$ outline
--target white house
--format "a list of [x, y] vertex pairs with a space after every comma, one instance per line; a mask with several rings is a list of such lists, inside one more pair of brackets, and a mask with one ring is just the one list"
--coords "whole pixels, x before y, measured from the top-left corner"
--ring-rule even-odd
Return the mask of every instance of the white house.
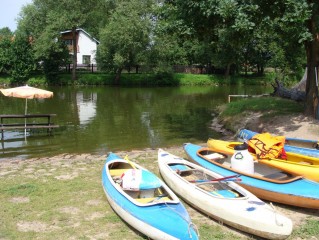
[[[96, 64], [96, 54], [97, 46], [100, 42], [94, 38], [88, 33], [84, 30], [80, 28], [78, 28], [77, 30], [76, 28], [77, 48], [77, 64]], [[67, 46], [68, 46], [69, 52], [72, 56], [73, 52], [72, 35], [72, 30], [66, 30], [68, 31], [61, 32], [62, 36], [62, 38]]]

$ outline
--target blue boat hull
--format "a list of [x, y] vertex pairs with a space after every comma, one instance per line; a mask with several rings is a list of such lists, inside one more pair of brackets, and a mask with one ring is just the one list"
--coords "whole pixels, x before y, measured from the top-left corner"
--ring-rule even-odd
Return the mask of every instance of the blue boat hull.
[[[292, 138], [286, 137], [286, 143], [284, 147], [285, 151], [313, 157], [319, 158], [319, 149], [315, 148], [316, 145], [317, 147], [318, 142], [313, 140], [302, 139], [296, 138]], [[259, 133], [246, 129], [241, 129], [237, 134], [237, 136], [238, 140], [243, 141], [247, 141], [257, 134]], [[313, 148], [307, 147], [305, 147], [293, 146], [294, 143], [300, 143], [300, 145], [304, 145], [313, 146]]]
[[[295, 206], [319, 209], [319, 183], [309, 180], [301, 178], [297, 180], [291, 182], [283, 183], [276, 183], [244, 175], [242, 175], [240, 185], [248, 190], [254, 194], [258, 197], [269, 201], [273, 201]], [[237, 172], [232, 170], [210, 162], [201, 157], [197, 155], [197, 151], [203, 147], [193, 144], [189, 143], [184, 145], [184, 149], [187, 154], [193, 161], [202, 166], [223, 176], [229, 176], [238, 174]]]
[[[106, 171], [106, 163], [113, 160], [122, 159], [116, 155], [112, 153], [107, 158], [102, 171], [102, 185], [110, 203], [114, 210], [123, 218], [123, 213], [134, 222], [139, 222], [144, 226], [140, 229], [136, 229], [142, 233], [154, 239], [159, 239], [165, 236], [169, 239], [198, 239], [197, 233], [191, 225], [190, 227], [191, 220], [186, 209], [180, 202], [175, 204], [167, 203], [163, 203], [147, 206], [140, 206], [136, 205], [129, 200], [115, 188], [108, 178]], [[157, 231], [158, 235], [151, 236], [147, 233]], [[149, 230], [153, 228], [153, 231]]]

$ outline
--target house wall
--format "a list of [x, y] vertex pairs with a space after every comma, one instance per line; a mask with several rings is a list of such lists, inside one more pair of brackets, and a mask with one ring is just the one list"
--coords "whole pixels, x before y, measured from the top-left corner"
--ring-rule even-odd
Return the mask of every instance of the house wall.
[[80, 64], [84, 64], [83, 61], [83, 55], [90, 55], [90, 64], [96, 64], [96, 54], [97, 46], [96, 42], [89, 38], [86, 34], [81, 31], [79, 32], [78, 41], [78, 46], [77, 63]]

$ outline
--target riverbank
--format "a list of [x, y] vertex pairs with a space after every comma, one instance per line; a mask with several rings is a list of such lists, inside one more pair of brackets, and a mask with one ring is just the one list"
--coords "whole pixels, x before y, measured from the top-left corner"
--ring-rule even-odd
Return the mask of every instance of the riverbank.
[[[121, 79], [119, 83], [115, 83], [115, 73], [99, 72], [82, 72], [77, 72], [78, 79], [74, 82], [73, 82], [71, 73], [60, 72], [54, 80], [47, 80], [42, 73], [35, 73], [24, 83], [30, 86], [44, 86], [48, 85], [57, 86], [68, 86], [72, 85], [81, 86], [104, 86], [108, 85], [125, 86], [144, 86], [142, 87], [151, 86], [203, 86], [239, 84], [252, 85], [268, 85], [274, 80], [274, 73], [267, 73], [263, 76], [251, 75], [246, 76], [242, 75], [233, 76], [226, 78], [221, 74], [200, 74], [178, 73], [169, 72], [165, 73], [164, 72], [156, 73], [133, 73], [123, 72], [121, 75]], [[0, 75], [0, 88], [3, 87], [10, 86], [12, 78], [8, 75]]]
[[[238, 121], [237, 117], [232, 118], [222, 119], [214, 118], [211, 125], [211, 128], [218, 132], [223, 133], [225, 139], [233, 139], [235, 134], [232, 129], [238, 129], [245, 128], [257, 132], [269, 132], [275, 135], [279, 135], [294, 138], [301, 138], [313, 140], [319, 140], [319, 120], [314, 119], [308, 116], [301, 114], [292, 114], [272, 117], [265, 120], [261, 112], [246, 112], [244, 118]], [[231, 129], [223, 127], [226, 125], [231, 125]]]
[[[84, 154], [78, 155], [62, 154], [48, 158], [34, 158], [21, 161], [7, 159], [0, 162], [0, 209], [1, 213], [0, 222], [0, 239], [131, 239], [145, 239], [133, 230], [120, 219], [109, 206], [101, 185], [101, 172], [106, 155], [96, 155]], [[293, 234], [287, 239], [319, 239], [319, 210], [304, 209], [273, 203], [276, 210], [286, 215], [292, 219], [294, 226]], [[211, 219], [185, 204], [194, 222], [198, 228], [202, 239], [258, 239], [228, 227]], [[318, 122], [299, 116], [294, 116], [289, 119], [288, 115], [286, 120], [282, 119], [280, 125], [279, 120], [274, 123], [261, 123], [265, 128], [271, 126], [273, 130], [292, 136], [298, 134], [299, 137], [309, 138], [311, 132], [315, 132], [313, 137], [318, 136]], [[127, 154], [130, 160], [138, 163], [159, 175], [157, 164], [157, 149], [144, 149], [116, 153], [123, 158]], [[187, 158], [181, 145], [164, 149], [172, 153]], [[225, 136], [225, 138], [231, 138], [233, 133]], [[250, 117], [241, 122], [249, 122]], [[279, 124], [277, 128], [273, 127], [275, 123]]]

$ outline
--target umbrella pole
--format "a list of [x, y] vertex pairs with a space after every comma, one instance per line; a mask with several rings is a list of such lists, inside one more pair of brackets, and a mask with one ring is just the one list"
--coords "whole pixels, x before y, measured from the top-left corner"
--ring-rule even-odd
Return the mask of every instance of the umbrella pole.
[[[25, 111], [25, 115], [27, 115], [27, 97], [26, 100]], [[25, 118], [25, 139], [26, 137], [26, 116]]]

